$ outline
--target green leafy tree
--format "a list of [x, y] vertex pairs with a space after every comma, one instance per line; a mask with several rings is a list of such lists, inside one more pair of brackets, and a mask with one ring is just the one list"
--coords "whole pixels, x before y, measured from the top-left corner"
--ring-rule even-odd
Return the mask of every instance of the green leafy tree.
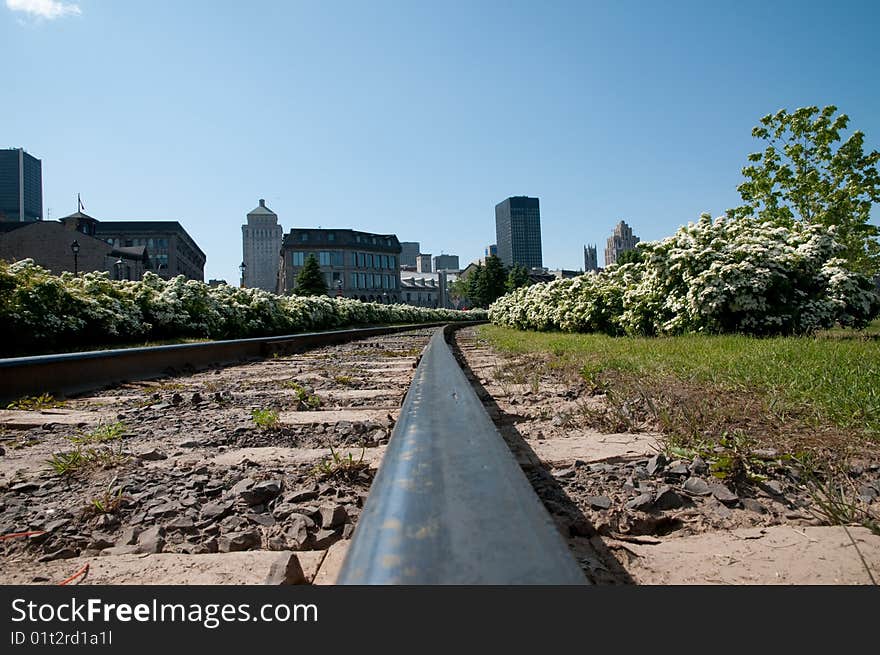
[[617, 256], [615, 264], [622, 265], [629, 263], [642, 263], [644, 258], [643, 251], [636, 247], [622, 252]]
[[304, 263], [303, 267], [298, 274], [295, 281], [294, 294], [301, 296], [326, 295], [328, 290], [324, 276], [320, 269], [318, 261], [313, 254], [310, 254]]
[[481, 306], [487, 307], [493, 302], [506, 293], [507, 272], [504, 265], [498, 257], [493, 254], [486, 258], [483, 270], [483, 289], [484, 293]]
[[514, 265], [509, 271], [506, 282], [506, 288], [507, 292], [511, 292], [521, 287], [528, 285], [530, 281], [529, 279], [528, 270], [523, 265]]
[[868, 223], [872, 204], [880, 200], [880, 178], [876, 165], [880, 157], [877, 151], [864, 154], [864, 133], [855, 130], [845, 142], [841, 143], [841, 133], [848, 127], [849, 117], [845, 114], [836, 115], [837, 107], [828, 105], [821, 110], [813, 106], [797, 109], [792, 114], [784, 110], [764, 117], [752, 131], [752, 136], [768, 142], [764, 150], [749, 155], [750, 164], [741, 170], [747, 180], [737, 187], [746, 204], [727, 213], [733, 216], [750, 216], [782, 222], [796, 220], [835, 228], [835, 239], [845, 248], [841, 254], [851, 270], [872, 276], [880, 270], [880, 244], [877, 239], [880, 228]]
[[471, 307], [485, 307], [485, 299], [486, 295], [485, 282], [485, 272], [483, 264], [478, 264], [473, 272], [466, 279], [465, 293]]

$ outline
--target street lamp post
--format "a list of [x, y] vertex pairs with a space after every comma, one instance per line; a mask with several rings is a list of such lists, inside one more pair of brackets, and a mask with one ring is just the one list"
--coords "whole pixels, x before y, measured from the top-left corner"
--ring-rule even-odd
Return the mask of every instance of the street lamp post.
[[247, 267], [247, 265], [243, 262], [239, 265], [239, 269], [241, 274], [241, 285], [240, 283], [241, 288], [245, 288], [245, 274]]
[[74, 275], [76, 276], [78, 273], [78, 253], [80, 249], [80, 245], [79, 245], [77, 240], [75, 240], [71, 243], [70, 247], [73, 254], [74, 260]]
[[338, 280], [336, 283], [337, 292], [336, 295], [340, 298], [343, 294], [343, 284], [342, 280]]
[[122, 278], [121, 273], [121, 268], [123, 264], [123, 261], [120, 257], [115, 263], [116, 277], [117, 281], [121, 281]]

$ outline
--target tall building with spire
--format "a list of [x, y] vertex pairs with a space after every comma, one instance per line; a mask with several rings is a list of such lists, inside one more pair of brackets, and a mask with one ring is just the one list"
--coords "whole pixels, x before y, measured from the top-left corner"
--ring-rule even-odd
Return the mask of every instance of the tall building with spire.
[[598, 272], [597, 246], [595, 245], [584, 246], [584, 272]]
[[277, 294], [279, 286], [279, 271], [283, 232], [282, 228], [278, 223], [278, 216], [265, 205], [265, 200], [260, 198], [258, 206], [247, 214], [247, 224], [242, 226], [243, 252], [243, 267], [242, 282], [244, 287], [258, 288]]
[[640, 242], [639, 238], [633, 234], [632, 230], [624, 221], [620, 221], [615, 227], [612, 235], [608, 238], [605, 250], [605, 267], [615, 263], [620, 254], [626, 251], [634, 249], [636, 245]]

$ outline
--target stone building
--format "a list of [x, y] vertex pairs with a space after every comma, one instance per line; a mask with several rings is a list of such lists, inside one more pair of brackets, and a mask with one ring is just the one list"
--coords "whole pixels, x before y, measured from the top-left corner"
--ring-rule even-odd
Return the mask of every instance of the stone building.
[[371, 302], [394, 303], [400, 300], [400, 277], [399, 256], [402, 249], [396, 235], [377, 234], [345, 229], [293, 228], [282, 239], [279, 280], [279, 293], [291, 294], [295, 286], [296, 277], [310, 254], [315, 256], [325, 277], [329, 295], [353, 298]]
[[105, 221], [101, 220], [96, 222], [94, 235], [118, 248], [145, 246], [151, 255], [151, 261], [157, 274], [166, 279], [181, 275], [191, 280], [204, 281], [205, 255], [178, 221]]
[[273, 293], [277, 291], [280, 256], [283, 233], [283, 229], [278, 223], [278, 216], [265, 205], [265, 200], [260, 198], [258, 206], [247, 214], [247, 224], [242, 226], [243, 262], [245, 266], [242, 283], [245, 287], [262, 289]]
[[130, 247], [116, 247], [94, 236], [95, 219], [81, 212], [77, 212], [58, 221], [0, 222], [0, 259], [12, 262], [28, 258], [55, 274], [66, 272], [82, 273], [96, 271], [108, 271], [112, 279], [140, 280], [151, 265], [148, 249], [144, 246]]
[[597, 246], [595, 245], [584, 246], [584, 272], [597, 272], [598, 270]]
[[618, 256], [623, 252], [634, 249], [640, 239], [633, 234], [632, 230], [624, 221], [620, 221], [615, 227], [612, 235], [608, 238], [605, 250], [605, 267], [616, 263]]

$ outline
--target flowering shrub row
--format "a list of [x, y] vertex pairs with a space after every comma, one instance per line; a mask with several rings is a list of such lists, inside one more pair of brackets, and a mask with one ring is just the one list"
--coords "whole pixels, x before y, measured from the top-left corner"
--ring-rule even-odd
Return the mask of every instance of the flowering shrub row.
[[836, 324], [862, 328], [880, 313], [880, 297], [872, 280], [844, 268], [844, 262], [834, 256], [841, 251], [830, 228], [805, 223], [716, 218], [704, 214], [699, 221], [680, 228], [672, 237], [639, 245], [639, 261], [610, 267], [603, 272], [524, 287], [499, 299], [489, 308], [489, 318], [494, 323], [522, 329], [579, 332], [601, 332], [613, 335], [662, 335], [696, 331], [714, 333], [731, 332], [757, 335], [804, 334]]
[[344, 298], [279, 296], [257, 289], [246, 289], [222, 285], [215, 287], [180, 277], [166, 281], [152, 273], [145, 273], [143, 281], [111, 281], [106, 272], [87, 273], [76, 277], [67, 272], [57, 277], [27, 259], [11, 264], [0, 261], [0, 331], [4, 336], [2, 349], [6, 354], [126, 341], [202, 337], [217, 339], [253, 337], [359, 325], [471, 320], [486, 319], [485, 309], [466, 312], [362, 302]]

